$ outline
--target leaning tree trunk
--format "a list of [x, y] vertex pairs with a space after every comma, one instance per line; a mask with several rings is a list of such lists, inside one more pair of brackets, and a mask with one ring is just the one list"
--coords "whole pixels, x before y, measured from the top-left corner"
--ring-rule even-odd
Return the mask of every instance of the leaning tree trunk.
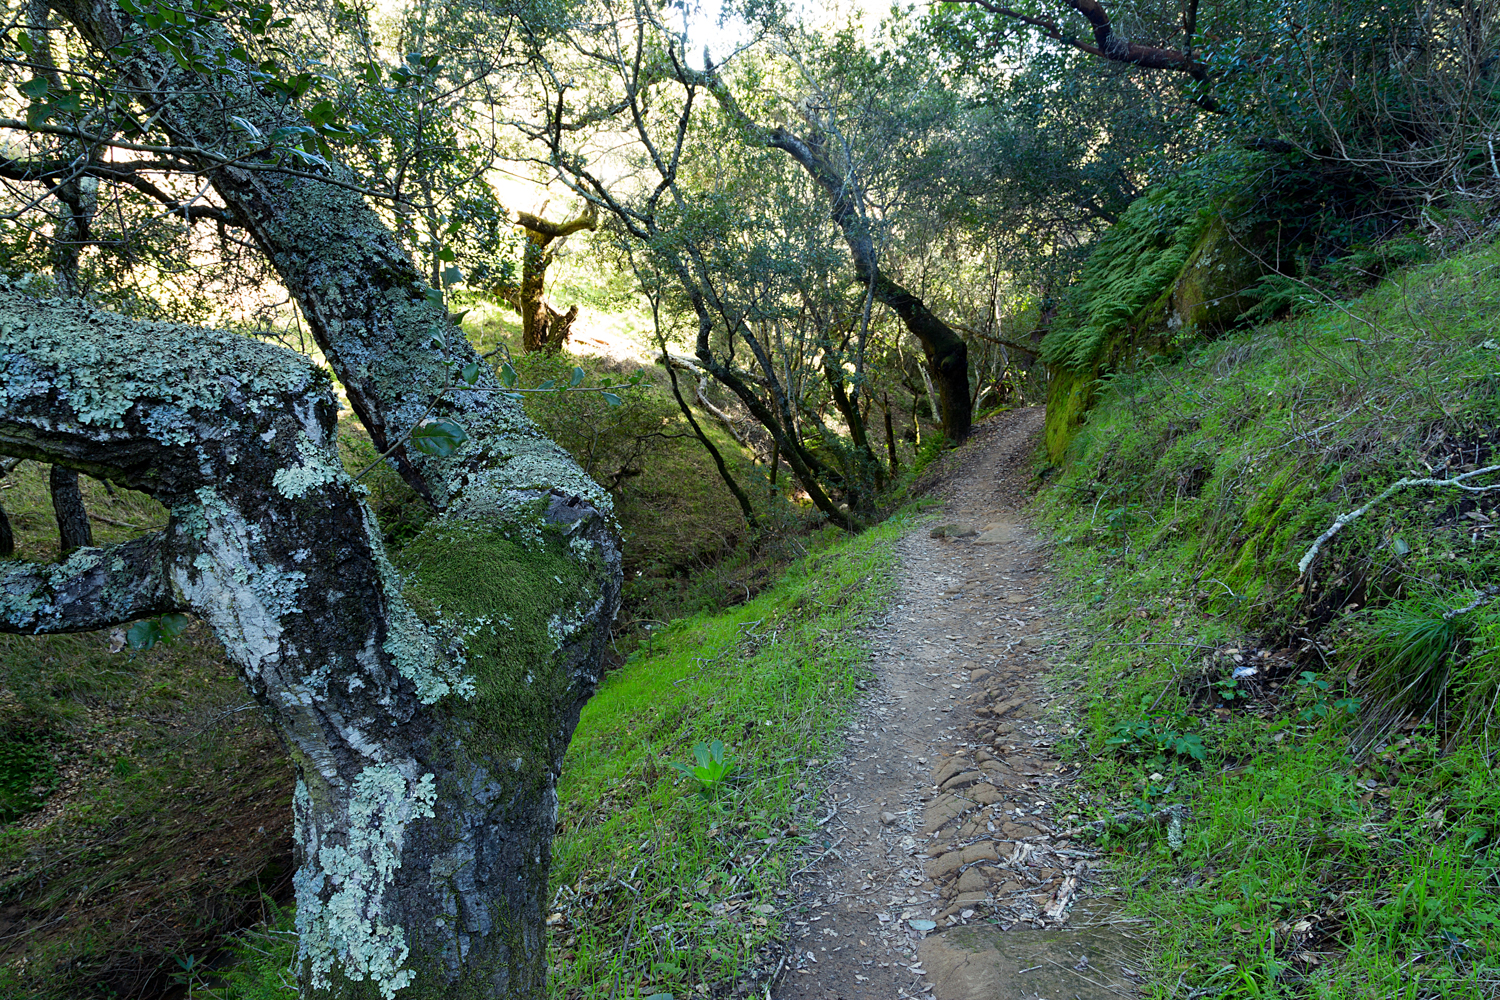
[[861, 207], [865, 196], [855, 171], [839, 169], [828, 156], [825, 138], [816, 130], [805, 138], [784, 127], [763, 127], [741, 109], [711, 63], [702, 72], [676, 67], [683, 82], [707, 87], [726, 114], [756, 142], [784, 151], [796, 161], [829, 198], [831, 219], [838, 225], [850, 251], [857, 280], [877, 299], [897, 314], [909, 332], [919, 341], [938, 389], [944, 431], [954, 443], [968, 438], [972, 428], [972, 409], [969, 394], [967, 346], [961, 337], [926, 306], [922, 299], [890, 278], [880, 267], [870, 229]]
[[78, 471], [54, 464], [49, 471], [49, 488], [60, 540], [60, 552], [65, 556], [77, 548], [93, 545], [92, 531], [79, 483]]
[[[437, 513], [393, 562], [358, 488], [338, 464], [331, 380], [302, 357], [231, 333], [149, 324], [0, 290], [0, 451], [65, 466], [153, 494], [172, 510], [166, 531], [107, 549], [83, 548], [59, 565], [12, 564], [0, 576], [0, 629], [26, 632], [77, 631], [188, 609], [204, 618], [287, 741], [298, 772], [295, 802], [300, 983], [303, 997], [542, 997], [545, 991], [544, 911], [560, 762], [584, 701], [593, 691], [619, 595], [620, 555], [607, 496], [507, 398], [486, 365], [471, 386], [454, 375], [478, 357], [394, 238], [356, 191], [317, 179], [268, 172], [252, 162], [210, 170], [217, 194], [275, 266], [373, 441]], [[130, 84], [177, 146], [241, 155], [249, 139], [229, 130], [228, 108], [267, 136], [298, 119], [261, 90], [234, 58], [210, 81], [200, 80], [144, 48], [124, 62]], [[114, 49], [127, 38], [111, 5], [56, 5], [97, 48]], [[463, 424], [468, 437], [452, 455], [428, 456], [400, 442], [427, 415]]]

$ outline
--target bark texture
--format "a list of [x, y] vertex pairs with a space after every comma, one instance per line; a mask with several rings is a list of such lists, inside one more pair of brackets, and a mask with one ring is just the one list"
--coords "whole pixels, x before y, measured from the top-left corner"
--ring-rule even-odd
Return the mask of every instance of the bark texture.
[[59, 532], [61, 553], [65, 555], [80, 547], [92, 546], [93, 540], [88, 515], [82, 496], [77, 471], [53, 464], [49, 472], [50, 495]]
[[[454, 373], [477, 357], [392, 235], [357, 192], [320, 180], [230, 165], [203, 156], [218, 195], [278, 271], [377, 447], [384, 451], [429, 412], [461, 422], [469, 437], [453, 455], [435, 456], [398, 446], [391, 461], [437, 513], [393, 562], [359, 488], [343, 471], [335, 446], [336, 407], [328, 376], [300, 356], [228, 332], [130, 321], [75, 304], [31, 299], [17, 286], [0, 285], [0, 452], [57, 464], [157, 496], [172, 512], [164, 532], [110, 548], [81, 547], [62, 565], [7, 564], [0, 573], [0, 629], [29, 632], [88, 630], [179, 609], [201, 615], [286, 738], [298, 770], [296, 895], [302, 994], [306, 997], [539, 997], [545, 993], [544, 911], [559, 764], [583, 703], [593, 691], [619, 595], [620, 555], [608, 498], [504, 396], [486, 365], [476, 385], [458, 383]], [[259, 88], [232, 56], [214, 80], [199, 79], [141, 45], [119, 62], [138, 98], [178, 145], [232, 157], [248, 153], [247, 136], [228, 127], [237, 116], [266, 135], [300, 120]], [[131, 34], [108, 3], [55, 6], [101, 49], [128, 42]]]

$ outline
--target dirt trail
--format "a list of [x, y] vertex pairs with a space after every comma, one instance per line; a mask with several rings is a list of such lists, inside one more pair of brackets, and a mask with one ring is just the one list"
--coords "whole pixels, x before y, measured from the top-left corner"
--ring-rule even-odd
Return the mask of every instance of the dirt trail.
[[1038, 720], [1047, 697], [1039, 685], [1052, 646], [1067, 640], [1061, 619], [1048, 608], [1044, 553], [1020, 515], [1031, 457], [1042, 430], [1043, 410], [1019, 410], [987, 424], [953, 457], [938, 493], [946, 502], [937, 528], [922, 527], [899, 543], [903, 566], [897, 603], [873, 635], [872, 667], [878, 678], [849, 737], [851, 749], [829, 794], [822, 829], [831, 849], [798, 880], [804, 910], [793, 925], [793, 956], [773, 995], [781, 1000], [886, 1000], [927, 995], [943, 1000], [1114, 997], [1129, 994], [1133, 939], [1092, 896], [1096, 888], [1094, 853], [1067, 840], [1068, 817], [1055, 815], [1053, 795], [1071, 779], [1048, 750], [1064, 730]]

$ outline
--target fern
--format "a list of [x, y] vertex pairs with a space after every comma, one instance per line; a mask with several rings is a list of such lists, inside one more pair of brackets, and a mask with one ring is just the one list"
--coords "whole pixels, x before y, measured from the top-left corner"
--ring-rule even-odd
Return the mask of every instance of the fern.
[[1125, 327], [1164, 292], [1184, 266], [1210, 218], [1204, 206], [1204, 192], [1196, 182], [1156, 187], [1131, 204], [1118, 223], [1100, 238], [1070, 292], [1070, 321], [1054, 329], [1042, 342], [1043, 361], [1052, 366], [1075, 371], [1089, 368], [1110, 335]]

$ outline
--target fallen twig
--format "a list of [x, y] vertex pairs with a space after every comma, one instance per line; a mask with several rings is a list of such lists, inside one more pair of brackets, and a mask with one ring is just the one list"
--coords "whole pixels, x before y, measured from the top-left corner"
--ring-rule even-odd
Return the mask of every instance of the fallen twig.
[[1482, 589], [1472, 602], [1464, 607], [1452, 609], [1443, 613], [1442, 617], [1446, 620], [1450, 620], [1456, 616], [1470, 612], [1487, 603], [1494, 597], [1500, 594], [1500, 586], [1491, 585]]
[[1393, 483], [1381, 493], [1361, 507], [1351, 512], [1339, 515], [1325, 532], [1317, 538], [1298, 564], [1299, 574], [1304, 574], [1324, 544], [1345, 526], [1400, 490], [1407, 487], [1427, 485], [1432, 486], [1451, 486], [1471, 492], [1486, 492], [1500, 489], [1500, 483], [1483, 486], [1467, 486], [1464, 481], [1473, 477], [1500, 471], [1500, 465], [1493, 465], [1448, 479], [1426, 478], [1403, 478]]
[[790, 878], [794, 878], [798, 875], [810, 870], [830, 854], [835, 853], [837, 847], [842, 843], [845, 838], [841, 836], [837, 841], [833, 842], [826, 850], [806, 866], [792, 873]]

